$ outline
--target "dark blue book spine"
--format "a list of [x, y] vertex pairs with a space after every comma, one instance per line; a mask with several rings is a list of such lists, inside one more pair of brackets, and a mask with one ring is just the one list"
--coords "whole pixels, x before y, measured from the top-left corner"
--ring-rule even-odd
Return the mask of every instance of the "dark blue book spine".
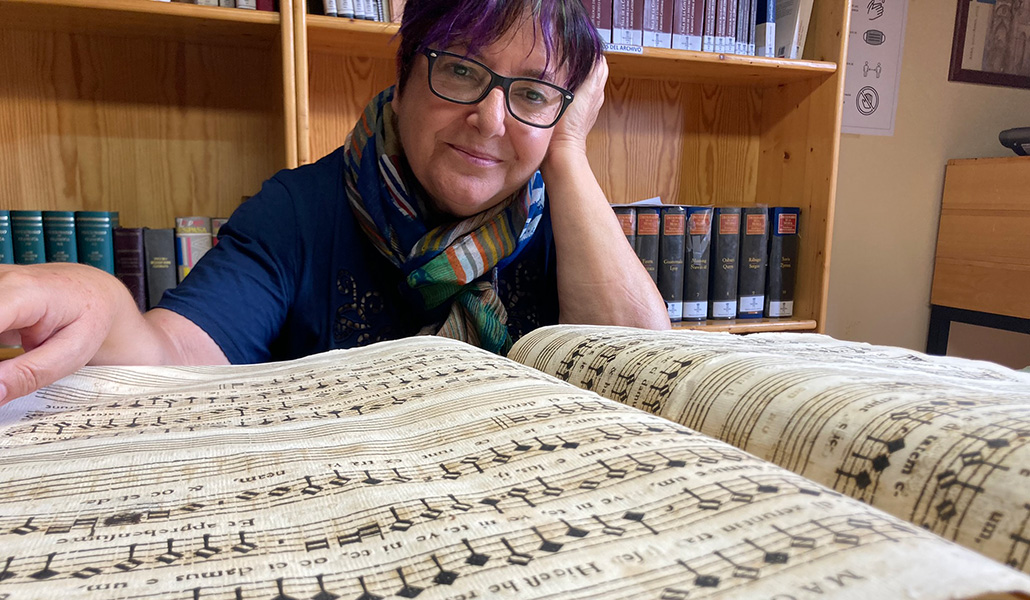
[[659, 207], [638, 207], [636, 211], [637, 215], [635, 243], [635, 252], [653, 281], [657, 284], [658, 278], [659, 238], [661, 217]]
[[37, 264], [46, 262], [46, 258], [44, 241], [42, 212], [29, 210], [11, 210], [11, 226], [14, 250], [14, 263], [19, 264]]
[[43, 211], [43, 228], [47, 262], [68, 262], [77, 263], [78, 259], [74, 212], [70, 211]]
[[682, 322], [682, 311], [684, 271], [684, 238], [686, 227], [685, 206], [675, 205], [661, 207], [661, 229], [659, 241], [658, 289], [665, 303], [670, 322]]
[[708, 298], [710, 266], [711, 238], [713, 207], [689, 206], [687, 210], [687, 229], [685, 241], [683, 310], [683, 320], [692, 321], [704, 321], [708, 314]]
[[793, 310], [799, 243], [800, 208], [792, 207], [778, 207], [770, 209], [770, 223], [771, 233], [769, 245], [769, 264], [765, 304], [765, 316], [771, 318], [783, 318], [793, 316]]
[[767, 206], [751, 206], [743, 209], [740, 243], [740, 254], [738, 288], [738, 318], [761, 318], [764, 310], [769, 234]]
[[10, 219], [10, 212], [7, 210], [0, 210], [0, 264], [14, 264], [13, 240], [12, 237]]
[[731, 319], [736, 318], [741, 207], [716, 207], [712, 228], [712, 239], [709, 293], [709, 319]]
[[115, 275], [113, 239], [112, 214], [107, 211], [76, 211], [75, 216], [78, 244], [79, 262], [101, 269], [113, 275]]
[[176, 287], [177, 279], [176, 244], [174, 238], [174, 230], [169, 227], [159, 229], [143, 229], [144, 241], [145, 281], [147, 288], [147, 309], [152, 308], [157, 305], [166, 290]]

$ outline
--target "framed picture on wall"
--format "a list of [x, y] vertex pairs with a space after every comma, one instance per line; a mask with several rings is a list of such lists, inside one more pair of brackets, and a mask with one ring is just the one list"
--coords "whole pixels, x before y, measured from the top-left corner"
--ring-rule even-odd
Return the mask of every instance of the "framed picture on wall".
[[1013, 87], [1030, 88], [1030, 0], [958, 0], [949, 76], [949, 80]]

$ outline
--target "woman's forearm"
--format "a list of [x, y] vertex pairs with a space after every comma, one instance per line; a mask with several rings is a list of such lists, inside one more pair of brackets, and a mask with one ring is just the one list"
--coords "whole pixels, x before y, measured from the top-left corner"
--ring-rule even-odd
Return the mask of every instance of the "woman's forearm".
[[584, 152], [551, 152], [541, 168], [547, 187], [557, 255], [558, 290], [561, 322], [618, 325], [666, 330], [670, 325], [666, 308], [654, 283], [629, 244], [591, 169]]

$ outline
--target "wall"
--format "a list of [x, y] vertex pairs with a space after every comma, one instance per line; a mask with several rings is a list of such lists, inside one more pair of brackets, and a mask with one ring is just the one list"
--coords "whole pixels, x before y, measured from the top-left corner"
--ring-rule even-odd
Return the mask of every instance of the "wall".
[[[941, 196], [947, 159], [1014, 155], [997, 141], [999, 130], [1030, 125], [1030, 90], [952, 82], [947, 81], [957, 0], [909, 0], [895, 132], [894, 136], [842, 135], [831, 262], [826, 333], [838, 338], [924, 350], [929, 316], [929, 299]], [[962, 355], [953, 342], [949, 353]], [[1030, 366], [1029, 356], [1015, 360]], [[1015, 352], [1025, 352], [1025, 346], [1016, 345]]]

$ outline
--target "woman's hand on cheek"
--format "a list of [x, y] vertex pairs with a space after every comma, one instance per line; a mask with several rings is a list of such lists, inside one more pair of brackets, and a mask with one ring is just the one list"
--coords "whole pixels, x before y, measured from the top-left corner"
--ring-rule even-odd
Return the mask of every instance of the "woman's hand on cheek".
[[594, 125], [599, 112], [604, 102], [604, 88], [609, 72], [606, 58], [602, 55], [584, 81], [576, 91], [574, 100], [570, 105], [555, 128], [548, 150], [548, 155], [569, 150], [585, 153], [587, 136]]

